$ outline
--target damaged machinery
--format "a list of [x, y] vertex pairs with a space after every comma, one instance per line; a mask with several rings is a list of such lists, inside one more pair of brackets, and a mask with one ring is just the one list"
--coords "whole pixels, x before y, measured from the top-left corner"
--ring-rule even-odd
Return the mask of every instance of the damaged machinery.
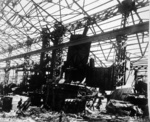
[[[111, 66], [107, 67], [96, 67], [94, 59], [90, 57], [91, 41], [77, 45], [68, 47], [68, 51], [66, 55], [66, 61], [63, 61], [63, 57], [64, 49], [62, 48], [53, 49], [52, 51], [41, 51], [40, 58], [40, 62], [36, 63], [27, 56], [24, 57], [24, 64], [16, 67], [16, 75], [19, 71], [23, 71], [23, 83], [17, 86], [16, 84], [10, 84], [3, 89], [5, 90], [1, 90], [2, 95], [9, 95], [3, 97], [0, 104], [2, 109], [7, 112], [16, 107], [18, 114], [24, 114], [24, 110], [25, 112], [29, 106], [35, 106], [49, 110], [61, 112], [60, 119], [63, 112], [68, 113], [82, 113], [91, 112], [92, 108], [99, 111], [102, 104], [102, 100], [106, 99], [106, 113], [113, 114], [115, 113], [121, 116], [123, 115], [130, 116], [143, 116], [148, 114], [147, 108], [148, 104], [147, 99], [147, 85], [141, 77], [137, 76], [138, 75], [136, 71], [133, 71], [134, 73], [133, 77], [134, 85], [132, 88], [123, 88], [128, 82], [128, 75], [131, 70], [131, 63], [129, 58], [126, 53], [127, 48], [126, 48], [128, 39], [126, 34], [117, 34], [112, 38], [115, 38], [115, 52], [116, 50], [115, 60]], [[57, 21], [54, 23], [54, 27], [52, 31], [47, 27], [43, 28], [42, 29], [40, 37], [42, 41], [42, 50], [44, 50], [50, 47], [61, 45], [63, 41], [66, 31], [70, 32], [70, 43], [79, 42], [88, 38], [87, 34], [89, 27], [94, 21], [91, 19], [89, 19], [83, 29], [83, 34], [72, 34], [62, 23], [62, 22]], [[126, 29], [127, 19], [131, 12], [136, 10], [135, 2], [131, 0], [127, 0], [122, 2], [118, 6], [118, 10], [122, 15], [121, 27]], [[5, 71], [5, 84], [7, 84], [10, 67], [10, 61], [7, 61], [7, 65]], [[21, 96], [17, 100], [17, 107], [15, 103], [12, 107], [13, 99], [12, 94], [17, 94]], [[31, 48], [32, 40], [28, 36], [27, 41], [28, 48]], [[105, 93], [108, 91], [112, 92], [109, 94]], [[26, 96], [28, 98], [23, 98]]]

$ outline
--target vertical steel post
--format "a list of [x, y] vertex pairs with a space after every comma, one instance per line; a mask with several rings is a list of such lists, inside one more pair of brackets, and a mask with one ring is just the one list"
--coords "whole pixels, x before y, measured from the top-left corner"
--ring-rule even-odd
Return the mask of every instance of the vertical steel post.
[[[9, 73], [10, 75], [9, 69], [10, 71], [10, 65], [11, 61], [9, 60], [7, 61], [6, 62], [6, 67], [5, 72], [4, 83], [5, 85], [8, 84], [9, 78]], [[9, 46], [8, 51], [9, 51], [8, 56], [9, 57], [10, 57], [12, 53], [13, 47]]]
[[[30, 56], [28, 55], [29, 56], [25, 56], [24, 59], [24, 66], [23, 79], [23, 84], [26, 85], [28, 78], [29, 74], [30, 60]], [[28, 35], [26, 43], [27, 45], [27, 52], [30, 52], [31, 50], [32, 40]]]
[[116, 37], [117, 43], [117, 47], [116, 62], [117, 63], [116, 74], [118, 83], [122, 83], [118, 85], [125, 85], [125, 80], [126, 66], [126, 45], [127, 37], [123, 35], [120, 35]]
[[[149, 44], [148, 54], [148, 75], [147, 73], [148, 77], [148, 82], [147, 80], [148, 84], [147, 82], [148, 86], [147, 90], [148, 96], [148, 105], [149, 117], [150, 120], [150, 46]], [[150, 36], [149, 38], [149, 42], [150, 44]], [[150, 25], [149, 23], [149, 27], [150, 29]], [[150, 17], [150, 16], [149, 15], [149, 17]]]

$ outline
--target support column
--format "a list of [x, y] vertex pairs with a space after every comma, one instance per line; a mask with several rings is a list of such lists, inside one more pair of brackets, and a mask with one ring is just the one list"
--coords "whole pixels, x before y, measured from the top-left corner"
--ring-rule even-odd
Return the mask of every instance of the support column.
[[25, 56], [27, 57], [24, 57], [24, 61], [23, 74], [23, 85], [26, 85], [28, 79], [29, 73], [29, 69], [30, 65], [29, 60], [29, 56]]
[[[51, 79], [52, 79], [57, 82], [57, 80], [61, 78], [61, 72], [62, 58], [62, 54], [63, 52], [62, 48], [58, 48], [60, 49], [56, 49], [52, 51], [52, 55], [51, 68], [51, 76], [50, 74]], [[53, 42], [54, 46], [55, 46], [62, 43], [62, 37], [64, 34], [65, 33], [65, 29], [61, 22], [56, 22], [54, 26], [55, 28], [55, 30], [51, 33], [51, 37], [54, 37], [52, 38], [51, 38]]]
[[[23, 75], [23, 83], [25, 86], [28, 80], [29, 73], [30, 71], [29, 72], [30, 66], [30, 56], [28, 55], [29, 56], [25, 56], [24, 59], [24, 65], [23, 72], [24, 70]], [[30, 52], [31, 50], [32, 40], [28, 35], [26, 43], [27, 44], [27, 48], [26, 52]]]
[[126, 75], [125, 77], [126, 71], [126, 45], [127, 37], [123, 35], [119, 35], [121, 36], [117, 36], [116, 39], [117, 43], [116, 56], [115, 61], [116, 59], [116, 68], [115, 72], [118, 84], [116, 85], [125, 85], [125, 81], [126, 77], [125, 79]]
[[9, 70], [10, 66], [10, 61], [6, 61], [6, 67], [5, 72], [4, 83], [5, 85], [8, 84], [9, 78], [9, 74], [10, 74]]
[[[148, 95], [147, 99], [148, 97], [148, 105], [149, 117], [150, 120], [150, 36], [149, 39], [149, 43], [148, 56], [148, 72], [147, 77], [148, 75], [148, 79], [147, 83], [148, 81], [148, 86], [147, 91]], [[149, 27], [150, 29], [150, 24]], [[149, 17], [150, 17], [150, 16], [149, 15]]]
[[[118, 85], [125, 85], [126, 81], [125, 82], [126, 78], [126, 65], [127, 61], [126, 52], [126, 46], [127, 36], [125, 35], [118, 35], [116, 38], [117, 44], [116, 59], [116, 63], [117, 63], [115, 72], [116, 76]], [[129, 15], [132, 11], [136, 11], [135, 2], [136, 1], [129, 0], [125, 0], [123, 1], [120, 3], [119, 3], [118, 7], [118, 11], [122, 14], [121, 27], [124, 28], [125, 28], [128, 23], [127, 18], [128, 20]]]
[[15, 70], [15, 81], [16, 85], [18, 81], [18, 72], [19, 71]]
[[[5, 75], [4, 79], [4, 83], [5, 85], [8, 84], [9, 78], [9, 73], [10, 75], [9, 69], [10, 71], [10, 65], [11, 61], [9, 60], [7, 61], [6, 62]], [[11, 57], [12, 52], [13, 48], [14, 47], [9, 46], [8, 51], [9, 51], [8, 56], [9, 57]]]
[[[52, 55], [51, 68], [51, 78], [55, 80], [55, 79], [59, 78], [59, 77], [61, 73], [60, 69], [61, 71], [62, 57], [62, 53], [63, 53], [62, 49], [56, 49], [52, 51]], [[63, 41], [60, 39], [55, 41], [58, 43], [54, 43], [54, 47], [55, 46], [61, 43]]]
[[[51, 62], [50, 64], [51, 58], [50, 51], [46, 52], [42, 52], [40, 56], [40, 69], [42, 72], [43, 76], [47, 75], [46, 74], [47, 71], [49, 75], [50, 73], [50, 69], [49, 71], [50, 66]], [[42, 49], [44, 49], [50, 47], [50, 38], [49, 40], [50, 36], [47, 28], [42, 28], [41, 36], [42, 38]]]

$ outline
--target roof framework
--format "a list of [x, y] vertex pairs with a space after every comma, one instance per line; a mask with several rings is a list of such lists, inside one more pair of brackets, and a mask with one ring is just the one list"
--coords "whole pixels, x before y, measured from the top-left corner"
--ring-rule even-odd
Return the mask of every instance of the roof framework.
[[[42, 28], [48, 28], [50, 32], [54, 30], [54, 23], [61, 21], [68, 30], [63, 38], [63, 43], [69, 42], [70, 34], [82, 34], [85, 25], [89, 26], [88, 36], [92, 37], [95, 35], [102, 34], [108, 32], [112, 32], [118, 29], [124, 29], [121, 24], [122, 20], [122, 15], [119, 10], [118, 6], [123, 0], [107, 0], [103, 1], [97, 0], [11, 0], [2, 0], [0, 3], [0, 51], [0, 67], [4, 67], [6, 59], [8, 60], [8, 57], [13, 57], [11, 62], [11, 66], [18, 64], [22, 64], [24, 61], [24, 54], [35, 51], [41, 49], [41, 34]], [[148, 38], [149, 34], [147, 30], [128, 35], [127, 46], [127, 54], [130, 58], [134, 65], [147, 65], [148, 50], [147, 49], [149, 42]], [[97, 66], [110, 66], [114, 61], [116, 45], [116, 38], [109, 38], [102, 41], [101, 42], [99, 38], [92, 42], [90, 57], [94, 58]], [[149, 21], [149, 0], [135, 0], [137, 11], [132, 11], [129, 16], [127, 20], [127, 27], [132, 26], [143, 23]], [[31, 59], [38, 62], [40, 57], [39, 54], [41, 53], [32, 53]], [[29, 51], [28, 49], [28, 43], [29, 39], [32, 43]], [[67, 52], [67, 47], [63, 47], [64, 49], [64, 58]]]

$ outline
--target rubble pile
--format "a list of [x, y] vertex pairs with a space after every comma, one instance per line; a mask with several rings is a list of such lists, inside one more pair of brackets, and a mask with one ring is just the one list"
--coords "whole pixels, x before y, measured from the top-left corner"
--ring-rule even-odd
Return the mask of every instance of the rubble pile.
[[128, 102], [125, 101], [113, 100], [114, 99], [110, 100], [106, 107], [108, 113], [115, 113], [121, 116], [123, 115], [132, 116], [138, 116], [136, 115], [141, 116], [143, 115], [143, 114], [142, 110], [137, 106], [134, 105]]
[[96, 112], [89, 113], [89, 112], [85, 114], [86, 113], [81, 113], [75, 114], [60, 112], [49, 111], [38, 107], [30, 107], [29, 109], [22, 114], [18, 114], [14, 111], [8, 112], [10, 113], [5, 112], [1, 113], [0, 116], [0, 122], [94, 122], [92, 121], [97, 122], [148, 122], [148, 119], [143, 119], [135, 118], [128, 116], [116, 116], [111, 114]]
[[[34, 95], [33, 93], [27, 96], [19, 95], [7, 95], [1, 96], [0, 103], [0, 122], [94, 122], [148, 122], [150, 121], [143, 116], [148, 114], [144, 110], [147, 103], [147, 99], [145, 98], [133, 95], [129, 95], [123, 98], [123, 100], [114, 99], [112, 99], [116, 97], [109, 97], [108, 99], [107, 95], [104, 95], [95, 89], [86, 88], [73, 85], [69, 85], [63, 84], [65, 85], [58, 85], [50, 88], [49, 91], [47, 104], [44, 104], [46, 103], [40, 100], [44, 100], [43, 99], [40, 94], [36, 93], [36, 96], [34, 92]], [[118, 91], [113, 93], [117, 94], [120, 93], [120, 90], [117, 90]], [[121, 89], [121, 93], [124, 94], [122, 91]], [[137, 100], [141, 100], [139, 101], [137, 103]], [[34, 104], [36, 103], [36, 100], [38, 104]], [[122, 99], [121, 96], [120, 99]]]
[[[107, 105], [105, 110], [102, 111], [98, 109], [95, 107], [92, 109], [88, 108], [90, 107], [85, 107], [85, 111], [77, 113], [68, 113], [70, 112], [65, 113], [64, 111], [53, 111], [50, 109], [48, 110], [42, 107], [33, 106], [29, 106], [27, 109], [23, 109], [17, 108], [13, 110], [12, 109], [8, 112], [9, 111], [2, 111], [0, 114], [0, 122], [94, 122], [92, 121], [97, 122], [146, 122], [150, 121], [148, 119], [144, 119], [138, 118], [134, 116], [131, 116], [131, 112], [133, 112], [133, 110], [136, 114], [140, 114], [140, 109], [139, 111], [138, 107], [136, 108], [131, 104], [129, 103], [116, 100], [110, 100]], [[26, 102], [27, 101], [23, 102], [26, 103]]]

